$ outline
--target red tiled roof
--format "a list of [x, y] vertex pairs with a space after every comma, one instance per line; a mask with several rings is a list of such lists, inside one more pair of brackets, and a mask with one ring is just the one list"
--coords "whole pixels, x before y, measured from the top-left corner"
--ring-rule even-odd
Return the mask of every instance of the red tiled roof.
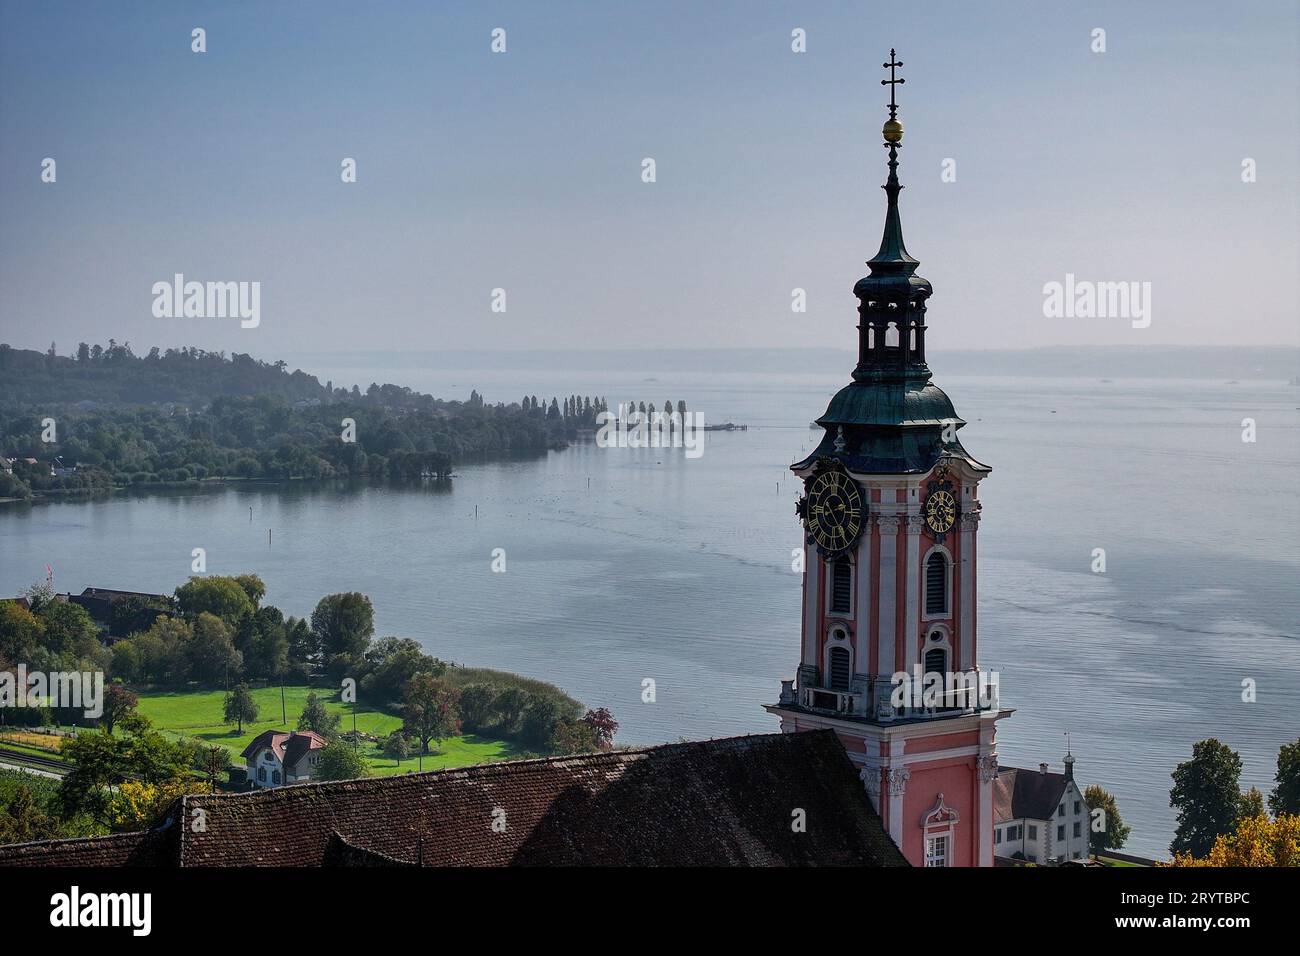
[[[908, 865], [881, 826], [855, 770], [833, 731], [752, 736], [583, 755], [491, 764], [430, 773], [291, 786], [249, 793], [187, 796], [174, 803], [162, 828], [180, 835], [168, 865], [194, 866], [339, 865]], [[175, 823], [189, 818], [194, 808], [206, 810], [207, 831], [197, 833]], [[0, 865], [11, 862], [10, 848], [0, 847]], [[807, 825], [799, 832], [792, 825], [798, 810]]]
[[285, 767], [293, 766], [304, 753], [325, 747], [327, 743], [325, 739], [313, 731], [304, 731], [282, 732], [268, 730], [257, 736], [241, 753], [244, 758], [248, 759], [264, 748], [270, 748]]

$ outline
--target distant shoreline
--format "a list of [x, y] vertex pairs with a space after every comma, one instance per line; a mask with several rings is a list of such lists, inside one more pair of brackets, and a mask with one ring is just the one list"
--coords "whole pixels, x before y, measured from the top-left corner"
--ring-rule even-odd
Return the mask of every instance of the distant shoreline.
[[[793, 348], [789, 349], [712, 349], [502, 350], [290, 352], [294, 364], [310, 372], [320, 367], [357, 369], [374, 368], [396, 371], [406, 369], [473, 370], [532, 370], [661, 372], [814, 373], [843, 369], [847, 375], [857, 360], [852, 350]], [[1034, 349], [946, 350], [936, 354], [930, 365], [937, 376], [996, 376], [1119, 379], [1179, 378], [1202, 380], [1275, 380], [1286, 383], [1300, 376], [1300, 346], [1282, 345], [1266, 347], [1142, 346], [1043, 347]]]

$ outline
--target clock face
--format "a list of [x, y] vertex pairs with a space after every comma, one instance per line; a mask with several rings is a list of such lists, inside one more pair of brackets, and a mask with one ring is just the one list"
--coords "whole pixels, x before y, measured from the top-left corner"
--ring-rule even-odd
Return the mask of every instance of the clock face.
[[810, 538], [824, 551], [835, 553], [850, 547], [860, 535], [864, 522], [864, 505], [860, 489], [856, 482], [845, 473], [837, 470], [824, 472], [812, 480], [808, 487], [804, 513]]
[[955, 500], [950, 492], [943, 490], [935, 490], [926, 498], [924, 513], [926, 523], [931, 530], [939, 535], [945, 533], [954, 525], [957, 515], [957, 508]]

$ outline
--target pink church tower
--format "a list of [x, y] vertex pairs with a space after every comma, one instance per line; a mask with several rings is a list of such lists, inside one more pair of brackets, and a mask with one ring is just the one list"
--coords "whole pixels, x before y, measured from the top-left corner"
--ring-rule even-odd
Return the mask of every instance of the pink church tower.
[[[997, 773], [996, 721], [1009, 715], [981, 682], [977, 653], [977, 533], [980, 516], [978, 484], [991, 470], [966, 452], [956, 433], [964, 425], [946, 394], [935, 385], [926, 362], [926, 311], [933, 289], [904, 245], [899, 209], [898, 150], [903, 134], [894, 95], [898, 63], [891, 49], [889, 118], [882, 131], [889, 151], [886, 218], [880, 249], [868, 263], [871, 273], [854, 286], [860, 319], [858, 365], [817, 423], [826, 432], [812, 455], [790, 467], [806, 484], [797, 510], [806, 525], [801, 654], [796, 679], [783, 682], [779, 703], [765, 708], [779, 717], [784, 733], [829, 728], [838, 733], [891, 837], [914, 866], [991, 866], [993, 862], [993, 781]], [[946, 693], [902, 695], [896, 677], [902, 671], [942, 686]]]

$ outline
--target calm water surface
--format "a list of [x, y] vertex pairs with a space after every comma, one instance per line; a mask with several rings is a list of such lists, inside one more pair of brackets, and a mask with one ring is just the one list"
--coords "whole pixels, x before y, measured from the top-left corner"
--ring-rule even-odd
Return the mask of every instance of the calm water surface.
[[[490, 402], [577, 392], [619, 400], [684, 399], [711, 422], [745, 422], [748, 432], [708, 434], [704, 457], [688, 461], [680, 451], [599, 449], [587, 443], [532, 460], [462, 467], [451, 487], [260, 488], [0, 508], [0, 593], [13, 594], [53, 566], [60, 591], [93, 586], [168, 592], [187, 578], [192, 548], [206, 548], [209, 573], [257, 572], [268, 584], [270, 602], [303, 616], [325, 592], [360, 589], [375, 602], [378, 633], [416, 637], [431, 653], [456, 662], [503, 668], [554, 681], [591, 706], [608, 705], [624, 725], [619, 738], [635, 744], [776, 730], [762, 709], [797, 665], [800, 587], [789, 560], [801, 537], [792, 509], [798, 490], [785, 469], [815, 443], [808, 425], [847, 376], [502, 371], [410, 373], [334, 366], [319, 373], [338, 382], [396, 381], [454, 399], [476, 387]], [[1173, 832], [1169, 773], [1199, 739], [1217, 735], [1244, 758], [1243, 785], [1270, 789], [1278, 746], [1300, 736], [1300, 510], [1295, 489], [1300, 460], [1296, 413], [1300, 390], [1277, 383], [946, 378], [938, 376], [969, 425], [961, 434], [968, 450], [995, 469], [982, 485], [979, 662], [1002, 673], [1003, 702], [1018, 712], [1000, 725], [999, 752], [1007, 765], [1059, 764], [1069, 730], [1081, 782], [1107, 786], [1133, 829], [1131, 852], [1162, 853]], [[1106, 549], [1107, 573], [1090, 573], [1093, 548]], [[1240, 441], [1245, 416], [1257, 420], [1258, 442]], [[506, 549], [507, 573], [491, 572], [492, 549]], [[657, 681], [657, 703], [641, 703], [641, 681]], [[1258, 682], [1257, 702], [1241, 702], [1245, 678]]]

